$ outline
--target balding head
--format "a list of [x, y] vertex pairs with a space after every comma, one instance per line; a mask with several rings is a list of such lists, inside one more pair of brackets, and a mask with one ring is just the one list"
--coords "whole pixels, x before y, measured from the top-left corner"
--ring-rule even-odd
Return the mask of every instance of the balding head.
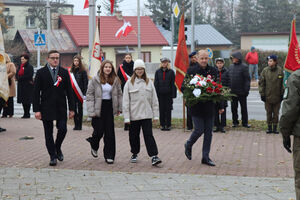
[[198, 53], [198, 62], [200, 66], [200, 67], [205, 68], [207, 67], [209, 58], [209, 54], [207, 50], [199, 50]]

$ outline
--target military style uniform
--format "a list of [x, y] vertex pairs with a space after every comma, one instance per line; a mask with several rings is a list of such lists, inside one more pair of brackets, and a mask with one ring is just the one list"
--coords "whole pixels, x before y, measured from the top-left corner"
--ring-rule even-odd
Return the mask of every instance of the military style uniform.
[[288, 79], [287, 83], [287, 87], [285, 89], [283, 98], [282, 111], [282, 115], [280, 119], [280, 132], [282, 133], [284, 146], [290, 153], [290, 136], [294, 134], [293, 153], [293, 160], [295, 175], [295, 187], [297, 200], [300, 200], [300, 92], [299, 94], [300, 88], [300, 70], [296, 70], [296, 71], [292, 73]]
[[[259, 82], [259, 92], [263, 101], [265, 102], [265, 107], [267, 114], [267, 123], [271, 132], [278, 133], [277, 130], [277, 125], [278, 123], [280, 106], [284, 90], [283, 89], [283, 78], [284, 76], [282, 68], [276, 65], [277, 66], [271, 67], [269, 66], [264, 68], [261, 74]], [[273, 132], [272, 129], [272, 124], [273, 126]]]

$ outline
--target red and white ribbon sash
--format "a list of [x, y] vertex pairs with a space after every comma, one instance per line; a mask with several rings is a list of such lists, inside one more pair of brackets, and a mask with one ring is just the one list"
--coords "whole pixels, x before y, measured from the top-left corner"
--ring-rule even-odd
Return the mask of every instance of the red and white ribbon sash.
[[82, 92], [80, 88], [77, 83], [77, 82], [73, 73], [71, 73], [70, 69], [68, 70], [71, 82], [72, 87], [76, 95], [80, 101], [82, 103], [83, 103], [83, 99], [84, 97]]
[[127, 82], [127, 80], [131, 77], [129, 76], [125, 73], [125, 72], [123, 68], [123, 64], [121, 64], [119, 68], [120, 68], [122, 74], [126, 82]]

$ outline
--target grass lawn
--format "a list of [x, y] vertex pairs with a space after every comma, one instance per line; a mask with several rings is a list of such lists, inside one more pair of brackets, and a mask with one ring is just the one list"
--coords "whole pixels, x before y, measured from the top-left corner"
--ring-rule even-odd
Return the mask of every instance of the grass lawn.
[[[234, 130], [253, 131], [264, 131], [268, 128], [267, 127], [266, 121], [260, 120], [249, 120], [249, 124], [251, 125], [251, 128], [245, 128], [240, 125], [240, 126], [236, 128], [232, 128], [232, 120], [227, 120], [227, 125], [225, 129], [229, 131], [230, 130]], [[183, 120], [181, 119], [173, 118], [172, 121], [172, 128], [181, 129], [183, 128]], [[124, 126], [124, 120], [122, 116], [119, 116], [115, 117], [115, 127], [119, 128], [123, 128]], [[90, 126], [91, 126], [91, 122], [89, 121], [87, 121], [87, 116], [84, 116], [83, 119], [83, 125]], [[159, 120], [158, 122], [153, 124], [153, 127], [156, 128], [160, 128], [159, 125]], [[73, 120], [69, 120], [68, 123], [73, 125], [74, 123], [74, 121]]]

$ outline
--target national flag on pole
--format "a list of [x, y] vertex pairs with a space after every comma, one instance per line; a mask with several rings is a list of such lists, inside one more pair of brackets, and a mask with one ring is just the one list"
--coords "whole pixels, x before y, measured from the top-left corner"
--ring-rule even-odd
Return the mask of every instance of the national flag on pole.
[[111, 14], [113, 14], [114, 6], [114, 4], [115, 0], [110, 0], [111, 4]]
[[4, 43], [1, 26], [0, 27], [0, 97], [4, 99], [4, 101], [7, 101], [9, 97], [9, 86], [8, 81], [7, 70], [6, 63], [4, 55]]
[[292, 21], [291, 28], [290, 39], [290, 43], [289, 47], [288, 52], [285, 63], [284, 68], [287, 71], [292, 72], [300, 68], [300, 52], [298, 40], [297, 41], [296, 29], [295, 25], [296, 21], [294, 18]]
[[188, 68], [189, 64], [189, 60], [186, 42], [185, 39], [185, 35], [184, 16], [184, 12], [181, 16], [179, 28], [178, 37], [178, 43], [176, 53], [175, 64], [176, 74], [175, 79], [175, 83], [178, 89], [181, 90], [181, 86]]
[[100, 45], [99, 32], [98, 25], [97, 25], [95, 33], [93, 47], [91, 56], [91, 60], [89, 68], [89, 77], [91, 78], [95, 76], [100, 68], [101, 62], [101, 49]]
[[89, 8], [89, 0], [85, 0], [84, 7], [84, 9]]
[[126, 22], [124, 19], [124, 25], [123, 23], [122, 28], [121, 26], [115, 34], [115, 37], [120, 38], [122, 34], [125, 38], [133, 29], [132, 24], [131, 26], [130, 22]]

